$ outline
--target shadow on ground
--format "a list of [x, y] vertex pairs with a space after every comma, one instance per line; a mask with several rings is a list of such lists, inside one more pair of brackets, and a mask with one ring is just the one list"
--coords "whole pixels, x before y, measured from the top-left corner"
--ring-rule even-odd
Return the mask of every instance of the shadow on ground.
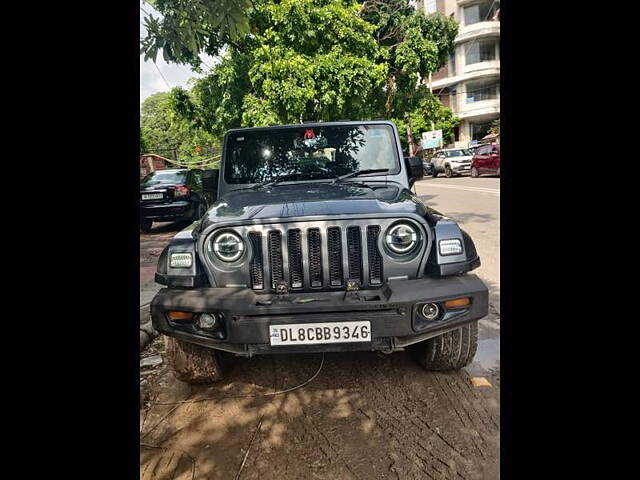
[[[163, 386], [158, 389], [158, 401], [166, 402], [211, 397], [216, 400], [181, 405], [141, 442], [141, 480], [191, 478], [193, 461], [196, 467], [195, 479], [229, 479], [236, 475], [250, 446], [242, 474], [242, 479], [311, 478], [401, 479], [499, 478], [499, 388], [473, 388], [466, 372], [444, 373], [425, 372], [405, 351], [389, 355], [369, 352], [327, 353], [323, 369], [313, 382], [302, 389], [274, 397], [229, 398], [238, 395], [271, 392], [300, 384], [317, 370], [321, 358], [320, 354], [259, 356], [252, 359], [238, 359], [223, 382], [214, 386], [187, 387], [165, 371]], [[143, 431], [147, 431], [174, 407], [156, 405], [144, 423]]]

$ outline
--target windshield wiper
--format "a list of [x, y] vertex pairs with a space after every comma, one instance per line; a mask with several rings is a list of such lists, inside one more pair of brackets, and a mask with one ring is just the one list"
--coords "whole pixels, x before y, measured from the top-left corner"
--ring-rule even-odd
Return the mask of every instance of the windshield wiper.
[[375, 173], [385, 173], [389, 171], [389, 169], [364, 169], [358, 170], [340, 176], [334, 179], [332, 183], [336, 183], [346, 179], [366, 174]]

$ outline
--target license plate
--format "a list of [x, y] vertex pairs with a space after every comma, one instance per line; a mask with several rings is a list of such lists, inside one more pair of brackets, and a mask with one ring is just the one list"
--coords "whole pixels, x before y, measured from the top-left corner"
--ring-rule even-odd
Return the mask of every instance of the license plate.
[[351, 322], [312, 323], [300, 324], [270, 325], [270, 346], [299, 345], [336, 343], [371, 342], [371, 329], [369, 321]]
[[143, 194], [142, 196], [142, 200], [148, 200], [161, 199], [163, 198], [163, 194], [161, 193], [154, 193], [152, 194]]

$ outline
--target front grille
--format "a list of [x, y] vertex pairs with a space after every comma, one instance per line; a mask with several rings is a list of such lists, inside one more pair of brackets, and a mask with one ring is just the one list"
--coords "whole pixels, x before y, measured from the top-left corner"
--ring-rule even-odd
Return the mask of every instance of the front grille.
[[281, 235], [281, 231], [270, 231], [268, 235], [269, 257], [271, 276], [271, 285], [274, 290], [277, 282], [284, 280]]
[[[332, 226], [327, 228], [292, 228], [285, 230], [269, 230], [266, 234], [266, 249], [263, 255], [262, 235], [257, 232], [249, 232], [253, 255], [249, 263], [251, 288], [258, 290], [264, 289], [265, 275], [269, 278], [270, 288], [275, 290], [276, 283], [286, 281], [289, 290], [345, 288], [346, 280], [356, 280], [361, 286], [383, 284], [382, 258], [377, 246], [381, 226], [346, 226], [342, 227]], [[268, 254], [268, 266], [264, 259]]]
[[[252, 289], [266, 293], [291, 292], [343, 290], [353, 281], [364, 289], [381, 286], [385, 280], [385, 274], [393, 274], [387, 271], [386, 259], [379, 245], [381, 236], [393, 220], [365, 221], [359, 219], [355, 221], [342, 220], [332, 223], [297, 223], [246, 227], [245, 234], [252, 254], [249, 258], [244, 280], [235, 272], [218, 272], [216, 276], [218, 282], [223, 285], [247, 284]], [[406, 270], [418, 271], [421, 257], [417, 257], [406, 264]]]
[[249, 232], [249, 237], [253, 251], [253, 256], [250, 265], [250, 270], [251, 288], [260, 290], [264, 288], [264, 273], [262, 247], [262, 235], [257, 232]]
[[308, 230], [309, 267], [310, 287], [321, 287], [323, 278], [322, 275], [322, 266], [321, 239], [320, 230], [316, 228]]
[[367, 242], [368, 258], [370, 281], [371, 285], [382, 284], [383, 275], [382, 258], [377, 246], [378, 237], [380, 232], [380, 226], [367, 226]]
[[357, 280], [360, 284], [362, 281], [362, 251], [360, 234], [361, 236], [360, 228], [356, 226], [348, 227], [347, 232], [348, 257], [349, 279], [352, 280]]
[[303, 284], [302, 250], [301, 245], [301, 233], [299, 229], [293, 229], [288, 231], [288, 249], [289, 261], [290, 283], [291, 288], [302, 288]]
[[338, 286], [342, 285], [343, 276], [342, 261], [342, 246], [340, 229], [337, 227], [330, 227], [327, 231], [328, 243], [329, 265], [329, 280], [331, 286]]

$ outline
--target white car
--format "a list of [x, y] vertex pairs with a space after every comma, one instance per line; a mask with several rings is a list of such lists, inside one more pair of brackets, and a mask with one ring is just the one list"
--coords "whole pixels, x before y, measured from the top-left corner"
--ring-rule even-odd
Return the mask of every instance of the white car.
[[432, 177], [437, 177], [439, 173], [444, 173], [446, 177], [460, 176], [464, 173], [470, 173], [471, 167], [472, 154], [469, 150], [460, 148], [453, 148], [440, 150], [432, 157], [431, 162], [433, 166]]

